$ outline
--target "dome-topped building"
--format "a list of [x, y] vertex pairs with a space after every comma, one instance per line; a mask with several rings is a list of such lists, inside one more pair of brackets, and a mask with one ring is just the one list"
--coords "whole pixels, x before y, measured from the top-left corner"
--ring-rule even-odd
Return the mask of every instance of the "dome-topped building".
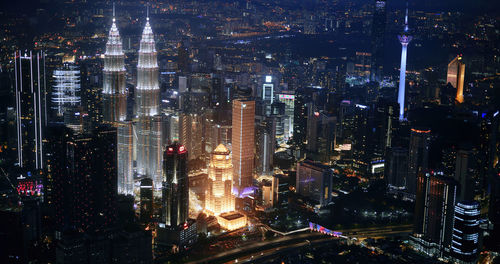
[[235, 210], [235, 198], [232, 193], [233, 177], [233, 167], [230, 152], [223, 144], [219, 144], [213, 152], [210, 159], [210, 164], [208, 170], [208, 187], [206, 199], [206, 209], [210, 214], [217, 215]]

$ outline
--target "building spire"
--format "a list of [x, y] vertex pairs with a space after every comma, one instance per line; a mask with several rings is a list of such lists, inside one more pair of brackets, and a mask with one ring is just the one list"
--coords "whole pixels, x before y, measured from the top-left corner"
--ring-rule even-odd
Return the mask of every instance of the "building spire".
[[149, 21], [149, 0], [147, 3], [147, 21]]
[[113, 2], [113, 22], [115, 22], [115, 2]]

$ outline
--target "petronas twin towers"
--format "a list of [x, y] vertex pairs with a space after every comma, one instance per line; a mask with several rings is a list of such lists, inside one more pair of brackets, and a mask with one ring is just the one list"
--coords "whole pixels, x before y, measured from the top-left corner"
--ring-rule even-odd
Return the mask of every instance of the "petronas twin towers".
[[125, 64], [121, 38], [115, 23], [114, 8], [113, 9], [113, 22], [109, 34], [104, 60], [103, 113], [105, 122], [112, 124], [118, 128], [118, 193], [132, 195], [134, 183], [133, 159], [136, 161], [136, 170], [137, 174], [153, 179], [153, 184], [157, 194], [160, 193], [162, 178], [162, 119], [160, 113], [160, 92], [159, 88], [157, 55], [153, 33], [149, 21], [149, 13], [142, 35], [138, 57], [137, 74], [137, 84], [135, 88], [135, 101], [133, 121], [127, 120], [126, 108], [127, 92], [125, 88]]

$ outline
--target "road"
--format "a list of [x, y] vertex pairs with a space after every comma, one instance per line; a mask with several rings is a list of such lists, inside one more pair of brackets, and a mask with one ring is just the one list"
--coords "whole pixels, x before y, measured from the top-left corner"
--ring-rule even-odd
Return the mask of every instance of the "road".
[[259, 242], [249, 245], [244, 248], [237, 248], [229, 250], [201, 260], [188, 262], [192, 264], [211, 263], [224, 263], [238, 258], [254, 252], [260, 254], [261, 251], [279, 248], [300, 242], [304, 242], [306, 239], [311, 241], [322, 238], [331, 238], [323, 234], [316, 232], [310, 232], [299, 234], [297, 233], [292, 235], [281, 237], [276, 239]]
[[312, 241], [306, 240], [295, 243], [288, 245], [276, 248], [269, 249], [254, 253], [255, 254], [249, 254], [224, 263], [228, 264], [239, 263], [253, 262], [257, 262], [268, 258], [272, 258], [274, 255], [283, 253], [289, 251], [294, 251], [302, 247], [311, 245], [315, 246], [320, 244], [327, 243], [340, 240], [340, 238], [336, 237], [327, 237]]
[[[341, 239], [341, 238], [332, 237], [316, 232], [308, 232], [306, 233], [295, 233], [272, 240], [259, 242], [247, 246], [243, 248], [235, 248], [215, 255], [202, 260], [187, 262], [192, 264], [199, 263], [240, 263], [246, 261], [254, 260], [257, 258], [265, 257], [279, 252], [302, 247], [310, 243], [323, 243]], [[397, 226], [374, 227], [364, 228], [358, 228], [345, 230], [341, 230], [342, 233], [350, 239], [356, 238], [358, 240], [362, 240], [368, 238], [383, 238], [393, 236], [403, 236], [409, 234], [412, 229], [412, 225], [401, 225]]]

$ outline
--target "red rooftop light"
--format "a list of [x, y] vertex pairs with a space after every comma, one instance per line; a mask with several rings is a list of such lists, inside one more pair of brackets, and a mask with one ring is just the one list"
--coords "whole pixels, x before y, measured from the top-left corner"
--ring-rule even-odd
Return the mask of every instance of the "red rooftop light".
[[179, 146], [178, 150], [178, 154], [182, 154], [186, 152], [186, 149], [184, 145], [180, 145], [182, 146]]

